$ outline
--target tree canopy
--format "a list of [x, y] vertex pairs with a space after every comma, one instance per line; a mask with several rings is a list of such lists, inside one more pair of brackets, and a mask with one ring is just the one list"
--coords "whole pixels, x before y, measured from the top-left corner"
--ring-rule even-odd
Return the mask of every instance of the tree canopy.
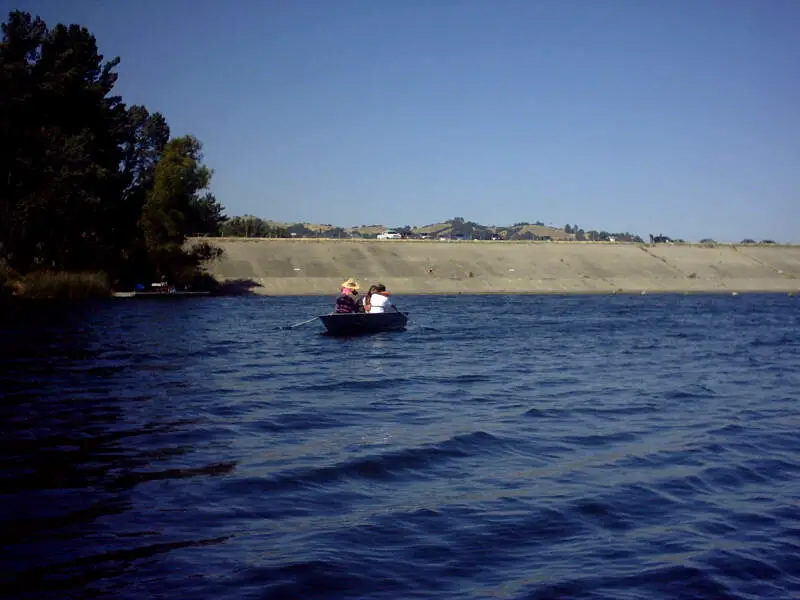
[[104, 271], [114, 279], [131, 280], [162, 275], [184, 279], [215, 252], [207, 245], [185, 250], [184, 245], [188, 233], [217, 232], [225, 217], [222, 206], [208, 190], [212, 172], [202, 164], [201, 142], [191, 136], [173, 137], [164, 116], [139, 105], [126, 106], [121, 97], [113, 94], [119, 57], [108, 61], [99, 52], [95, 38], [84, 26], [59, 24], [49, 29], [43, 20], [23, 11], [12, 11], [3, 25], [0, 47], [0, 196], [0, 262], [22, 273], [39, 270]]

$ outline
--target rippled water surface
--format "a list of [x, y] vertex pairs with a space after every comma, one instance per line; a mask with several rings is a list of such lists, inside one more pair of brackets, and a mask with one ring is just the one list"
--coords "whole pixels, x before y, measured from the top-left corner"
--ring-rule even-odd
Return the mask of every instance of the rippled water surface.
[[6, 311], [0, 326], [0, 595], [6, 598], [205, 598], [223, 599], [580, 598], [800, 598], [800, 297], [744, 296], [458, 296], [397, 298], [412, 318], [407, 331], [350, 339], [327, 338], [319, 321], [282, 330], [330, 309], [331, 298], [216, 298], [110, 302]]

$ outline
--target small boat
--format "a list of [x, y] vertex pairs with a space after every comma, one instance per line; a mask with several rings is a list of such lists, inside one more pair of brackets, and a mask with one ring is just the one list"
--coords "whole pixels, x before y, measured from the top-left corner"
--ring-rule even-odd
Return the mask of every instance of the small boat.
[[339, 336], [354, 335], [366, 333], [374, 333], [388, 331], [401, 331], [405, 329], [408, 318], [406, 313], [398, 312], [388, 312], [386, 313], [334, 313], [318, 316], [326, 328], [328, 334]]

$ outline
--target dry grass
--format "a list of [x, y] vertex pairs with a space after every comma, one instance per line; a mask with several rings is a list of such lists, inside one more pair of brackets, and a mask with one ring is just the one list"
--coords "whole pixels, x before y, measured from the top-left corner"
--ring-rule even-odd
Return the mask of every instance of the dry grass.
[[80, 272], [76, 273], [68, 272], [39, 271], [28, 274], [14, 282], [15, 294], [22, 297], [32, 299], [77, 299], [106, 296], [110, 295], [110, 284], [106, 274], [99, 272]]
[[20, 279], [20, 275], [15, 271], [4, 264], [0, 264], [0, 297], [5, 296], [10, 296], [14, 294], [17, 285]]

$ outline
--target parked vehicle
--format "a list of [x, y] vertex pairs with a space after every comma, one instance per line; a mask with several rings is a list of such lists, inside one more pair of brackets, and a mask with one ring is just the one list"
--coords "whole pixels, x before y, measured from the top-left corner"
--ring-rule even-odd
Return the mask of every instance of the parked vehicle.
[[398, 232], [394, 230], [388, 230], [377, 235], [377, 239], [381, 240], [390, 239], [402, 239], [402, 235]]

